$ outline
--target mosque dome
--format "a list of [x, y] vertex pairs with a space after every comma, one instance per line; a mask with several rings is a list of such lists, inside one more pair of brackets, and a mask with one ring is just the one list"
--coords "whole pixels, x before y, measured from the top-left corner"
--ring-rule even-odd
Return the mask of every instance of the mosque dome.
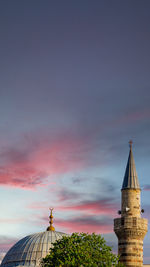
[[40, 262], [42, 258], [46, 256], [49, 252], [49, 249], [53, 246], [52, 243], [61, 238], [65, 235], [66, 236], [67, 234], [60, 232], [55, 231], [55, 229], [52, 225], [53, 221], [52, 220], [53, 216], [52, 215], [52, 211], [51, 209], [50, 220], [50, 225], [45, 232], [42, 232], [30, 235], [25, 237], [19, 241], [11, 248], [10, 249], [5, 256], [1, 264], [1, 267], [28, 266], [32, 267], [36, 267], [40, 266]]

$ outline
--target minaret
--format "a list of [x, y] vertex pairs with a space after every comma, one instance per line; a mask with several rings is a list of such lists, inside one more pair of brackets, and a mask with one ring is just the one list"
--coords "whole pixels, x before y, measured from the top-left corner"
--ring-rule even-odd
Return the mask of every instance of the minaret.
[[130, 148], [128, 160], [124, 178], [122, 187], [121, 192], [122, 197], [121, 210], [117, 213], [121, 214], [121, 218], [114, 219], [114, 231], [118, 238], [118, 253], [120, 257], [120, 261], [127, 267], [134, 267], [143, 266], [143, 240], [145, 235], [147, 231], [147, 226], [148, 224], [147, 219], [141, 218], [141, 212], [140, 197], [141, 191], [136, 171], [135, 164], [132, 151], [132, 141], [129, 141]]

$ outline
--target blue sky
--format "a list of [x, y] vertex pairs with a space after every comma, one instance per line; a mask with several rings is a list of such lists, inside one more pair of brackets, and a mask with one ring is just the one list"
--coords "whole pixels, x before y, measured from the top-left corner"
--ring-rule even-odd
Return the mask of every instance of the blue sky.
[[[0, 137], [0, 204], [1, 208], [0, 231], [0, 252], [2, 256], [16, 240], [28, 234], [45, 230], [48, 224], [49, 207], [54, 207], [54, 220], [56, 230], [69, 233], [79, 231], [103, 233], [108, 243], [113, 245], [116, 250], [117, 240], [113, 232], [113, 218], [118, 216], [117, 211], [120, 207], [120, 192], [129, 150], [128, 141], [132, 138], [134, 143], [133, 148], [137, 171], [142, 191], [142, 206], [145, 210], [144, 216], [150, 219], [149, 212], [150, 208], [149, 199], [150, 184], [148, 175], [150, 171], [149, 161], [150, 157], [150, 77], [149, 73], [150, 65], [150, 2], [134, 0], [130, 1], [112, 1], [64, 0], [48, 1], [30, 0], [22, 1], [16, 0], [10, 1], [6, 0], [0, 2]], [[144, 249], [144, 262], [150, 262], [149, 255], [150, 241], [147, 233]]]

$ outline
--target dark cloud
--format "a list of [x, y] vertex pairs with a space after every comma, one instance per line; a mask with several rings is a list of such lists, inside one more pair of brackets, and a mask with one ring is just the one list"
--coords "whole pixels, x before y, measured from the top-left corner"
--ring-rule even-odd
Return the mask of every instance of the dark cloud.
[[86, 180], [85, 176], [84, 178], [82, 177], [76, 177], [72, 178], [73, 185], [74, 184], [79, 184]]
[[115, 216], [117, 214], [118, 206], [119, 206], [118, 203], [115, 203], [113, 198], [105, 198], [105, 199], [86, 201], [81, 201], [76, 204], [72, 204], [68, 205], [58, 206], [57, 209], [61, 211], [74, 211], [78, 212], [78, 211], [83, 213], [99, 215], [107, 215], [111, 217]]
[[59, 193], [59, 199], [60, 203], [62, 201], [74, 200], [75, 199], [76, 200], [80, 198], [80, 194], [78, 192], [74, 192], [70, 190], [65, 189], [61, 189]]
[[71, 219], [63, 220], [56, 220], [56, 225], [60, 226], [64, 229], [65, 229], [69, 232], [86, 232], [90, 233], [94, 232], [99, 233], [108, 233], [112, 232], [112, 222], [108, 220], [106, 221], [106, 217], [105, 220], [101, 220], [100, 218], [95, 219], [94, 217], [86, 216], [85, 218], [83, 217], [79, 217]]
[[[0, 29], [3, 42], [1, 42], [2, 51], [0, 67], [1, 71], [1, 114], [5, 114], [2, 118], [1, 130], [5, 128], [5, 132], [15, 132], [15, 136], [19, 133], [29, 132], [33, 129], [55, 129], [61, 133], [65, 129], [70, 129], [84, 137], [92, 135], [96, 143], [101, 139], [101, 146], [105, 142], [117, 144], [118, 139], [125, 140], [130, 134], [138, 136], [146, 134], [141, 126], [144, 120], [148, 129], [150, 92], [149, 68], [149, 46], [150, 42], [148, 25], [150, 20], [148, 15], [149, 3], [136, 5], [136, 9], [128, 2], [122, 6], [118, 3], [113, 6], [96, 1], [94, 5], [88, 1], [83, 5], [78, 1], [74, 4], [68, 1], [67, 6], [60, 3], [60, 10], [54, 2], [52, 7], [47, 3], [34, 9], [34, 5], [29, 7], [32, 13], [28, 14], [28, 4], [20, 5], [15, 3], [10, 6], [1, 3], [1, 24], [4, 28]], [[4, 35], [8, 32], [7, 37]]]
[[[62, 186], [58, 186], [56, 190], [57, 194], [59, 200], [63, 201], [67, 201], [68, 203], [74, 201], [74, 203], [78, 203], [82, 201], [96, 200], [97, 201], [105, 199], [111, 193], [112, 199], [113, 197], [113, 202], [117, 200], [118, 194], [116, 189], [118, 185], [113, 184], [112, 186], [110, 183], [109, 177], [108, 179], [99, 177], [85, 177], [79, 176], [81, 177], [66, 178], [61, 185]], [[86, 191], [85, 189], [86, 186]]]

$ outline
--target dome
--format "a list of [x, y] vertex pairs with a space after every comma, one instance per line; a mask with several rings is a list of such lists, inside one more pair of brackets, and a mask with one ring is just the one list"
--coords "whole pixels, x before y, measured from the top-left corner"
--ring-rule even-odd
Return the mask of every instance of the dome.
[[43, 232], [30, 235], [25, 237], [19, 241], [8, 251], [3, 260], [1, 264], [1, 267], [5, 267], [24, 266], [39, 266], [40, 260], [44, 257], [49, 253], [49, 249], [52, 247], [52, 243], [59, 239], [64, 235], [67, 235], [65, 234], [60, 232], [52, 231], [47, 231]]
[[36, 267], [40, 266], [40, 262], [42, 258], [46, 256], [49, 252], [49, 250], [52, 246], [52, 242], [53, 243], [64, 236], [67, 236], [67, 234], [60, 232], [54, 230], [56, 229], [52, 226], [53, 220], [52, 222], [53, 215], [52, 217], [52, 212], [51, 210], [50, 221], [50, 225], [47, 229], [47, 231], [34, 234], [26, 236], [15, 244], [7, 253], [2, 261], [1, 266], [0, 264], [1, 267], [5, 267], [24, 266]]

